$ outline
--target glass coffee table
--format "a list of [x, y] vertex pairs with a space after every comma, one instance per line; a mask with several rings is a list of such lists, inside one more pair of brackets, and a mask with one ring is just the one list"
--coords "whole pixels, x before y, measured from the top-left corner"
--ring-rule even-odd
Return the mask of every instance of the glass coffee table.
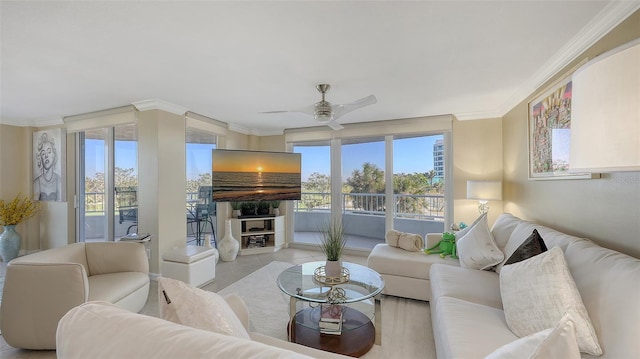
[[[343, 262], [343, 280], [331, 280], [319, 274], [318, 269], [324, 266], [324, 260], [292, 266], [281, 273], [276, 280], [279, 288], [290, 297], [290, 320], [288, 326], [289, 340], [302, 345], [355, 357], [359, 357], [369, 351], [374, 344], [381, 345], [381, 293], [385, 284], [379, 273], [365, 266]], [[332, 305], [339, 307], [342, 313], [340, 334], [329, 334], [320, 325], [321, 311]]]

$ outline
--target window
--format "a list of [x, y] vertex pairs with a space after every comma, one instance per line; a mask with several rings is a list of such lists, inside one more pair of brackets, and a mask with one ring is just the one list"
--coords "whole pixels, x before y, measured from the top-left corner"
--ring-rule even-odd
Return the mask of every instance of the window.
[[385, 172], [385, 138], [359, 138], [357, 139], [346, 139], [341, 141], [342, 193], [342, 221], [347, 237], [348, 247], [367, 248], [372, 248], [384, 238], [385, 228], [385, 193], [386, 189]]
[[136, 233], [138, 221], [137, 210], [137, 188], [138, 184], [137, 163], [138, 152], [137, 143], [137, 125], [131, 124], [81, 131], [77, 135], [79, 148], [78, 175], [78, 189], [77, 193], [78, 203], [78, 241], [113, 241], [129, 233]]
[[407, 137], [401, 137], [393, 139], [393, 167], [394, 219], [393, 223], [394, 229], [405, 232], [423, 234], [430, 232], [442, 231], [440, 225], [444, 220], [445, 215], [444, 210], [444, 154], [443, 135], [434, 135]]
[[[302, 154], [303, 181], [302, 200], [294, 207], [294, 243], [317, 244], [319, 224], [327, 220], [330, 213], [341, 218], [347, 235], [347, 248], [370, 249], [376, 244], [384, 242], [385, 231], [393, 228], [402, 231], [424, 235], [430, 232], [443, 232], [445, 227], [447, 186], [448, 181], [446, 164], [448, 135], [442, 132], [423, 134], [410, 133], [406, 134], [365, 137], [350, 137], [321, 142], [292, 142], [293, 150]], [[331, 193], [331, 187], [340, 189], [339, 197]], [[340, 183], [340, 187], [330, 185], [335, 182]]]
[[202, 245], [207, 234], [211, 235], [213, 240], [215, 240], [216, 216], [216, 209], [211, 197], [212, 175], [212, 150], [216, 148], [216, 135], [206, 131], [192, 127], [186, 127], [186, 196], [187, 206], [186, 210], [187, 232], [187, 244], [193, 244]]
[[301, 143], [294, 145], [293, 152], [301, 154], [302, 160], [301, 175], [302, 187], [301, 200], [294, 202], [294, 225], [295, 231], [294, 242], [312, 244], [318, 244], [319, 233], [317, 233], [321, 226], [329, 220], [331, 213], [331, 164], [330, 160], [331, 148], [329, 142], [323, 142], [317, 143]]

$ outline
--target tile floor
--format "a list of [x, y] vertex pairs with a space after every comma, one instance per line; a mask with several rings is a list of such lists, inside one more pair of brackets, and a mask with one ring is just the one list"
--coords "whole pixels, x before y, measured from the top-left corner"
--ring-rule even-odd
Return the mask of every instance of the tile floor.
[[[239, 280], [258, 269], [273, 261], [280, 261], [299, 264], [311, 261], [318, 261], [326, 259], [320, 250], [288, 248], [273, 253], [241, 256], [237, 257], [236, 261], [230, 262], [226, 262], [220, 261], [216, 267], [216, 279], [211, 283], [205, 286], [204, 289], [216, 292]], [[0, 358], [7, 359], [25, 359], [56, 358], [55, 351], [35, 351], [18, 349], [11, 347], [0, 336]], [[140, 313], [148, 315], [157, 315], [157, 295], [150, 295], [148, 302]], [[352, 254], [345, 254], [342, 260], [363, 265], [366, 265], [367, 252]], [[0, 277], [4, 278], [4, 275], [6, 266], [4, 262], [0, 262]], [[155, 293], [156, 282], [152, 280], [152, 285], [150, 289], [150, 293]]]

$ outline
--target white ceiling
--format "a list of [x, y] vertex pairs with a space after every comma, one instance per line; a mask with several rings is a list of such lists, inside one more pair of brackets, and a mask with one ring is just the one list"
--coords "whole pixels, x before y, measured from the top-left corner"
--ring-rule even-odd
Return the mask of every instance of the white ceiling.
[[231, 2], [209, 1], [143, 1], [139, 2], [79, 1], [13, 2], [1, 1], [0, 121], [7, 124], [39, 126], [61, 122], [62, 117], [117, 107], [148, 99], [160, 99], [256, 134], [278, 133], [283, 129], [315, 126], [313, 118], [300, 114], [258, 114], [262, 111], [294, 109], [313, 104], [321, 98], [314, 86], [319, 83], [332, 84], [326, 100], [337, 104], [350, 102], [373, 93], [379, 102], [346, 115], [339, 120], [340, 124], [447, 114], [469, 119], [501, 116], [640, 6], [638, 1], [573, 1], [345, 1]]

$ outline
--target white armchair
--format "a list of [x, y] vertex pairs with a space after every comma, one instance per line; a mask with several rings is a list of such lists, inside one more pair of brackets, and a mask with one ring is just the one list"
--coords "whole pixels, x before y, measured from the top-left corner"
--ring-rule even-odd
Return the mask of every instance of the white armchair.
[[56, 330], [58, 322], [69, 310], [85, 302], [98, 300], [107, 301], [130, 311], [137, 312], [143, 308], [147, 300], [149, 291], [149, 265], [144, 245], [139, 243], [106, 242], [80, 243], [47, 250], [16, 258], [7, 265], [2, 301], [0, 308], [0, 325], [3, 337], [8, 344], [16, 348], [33, 349], [56, 349]]

